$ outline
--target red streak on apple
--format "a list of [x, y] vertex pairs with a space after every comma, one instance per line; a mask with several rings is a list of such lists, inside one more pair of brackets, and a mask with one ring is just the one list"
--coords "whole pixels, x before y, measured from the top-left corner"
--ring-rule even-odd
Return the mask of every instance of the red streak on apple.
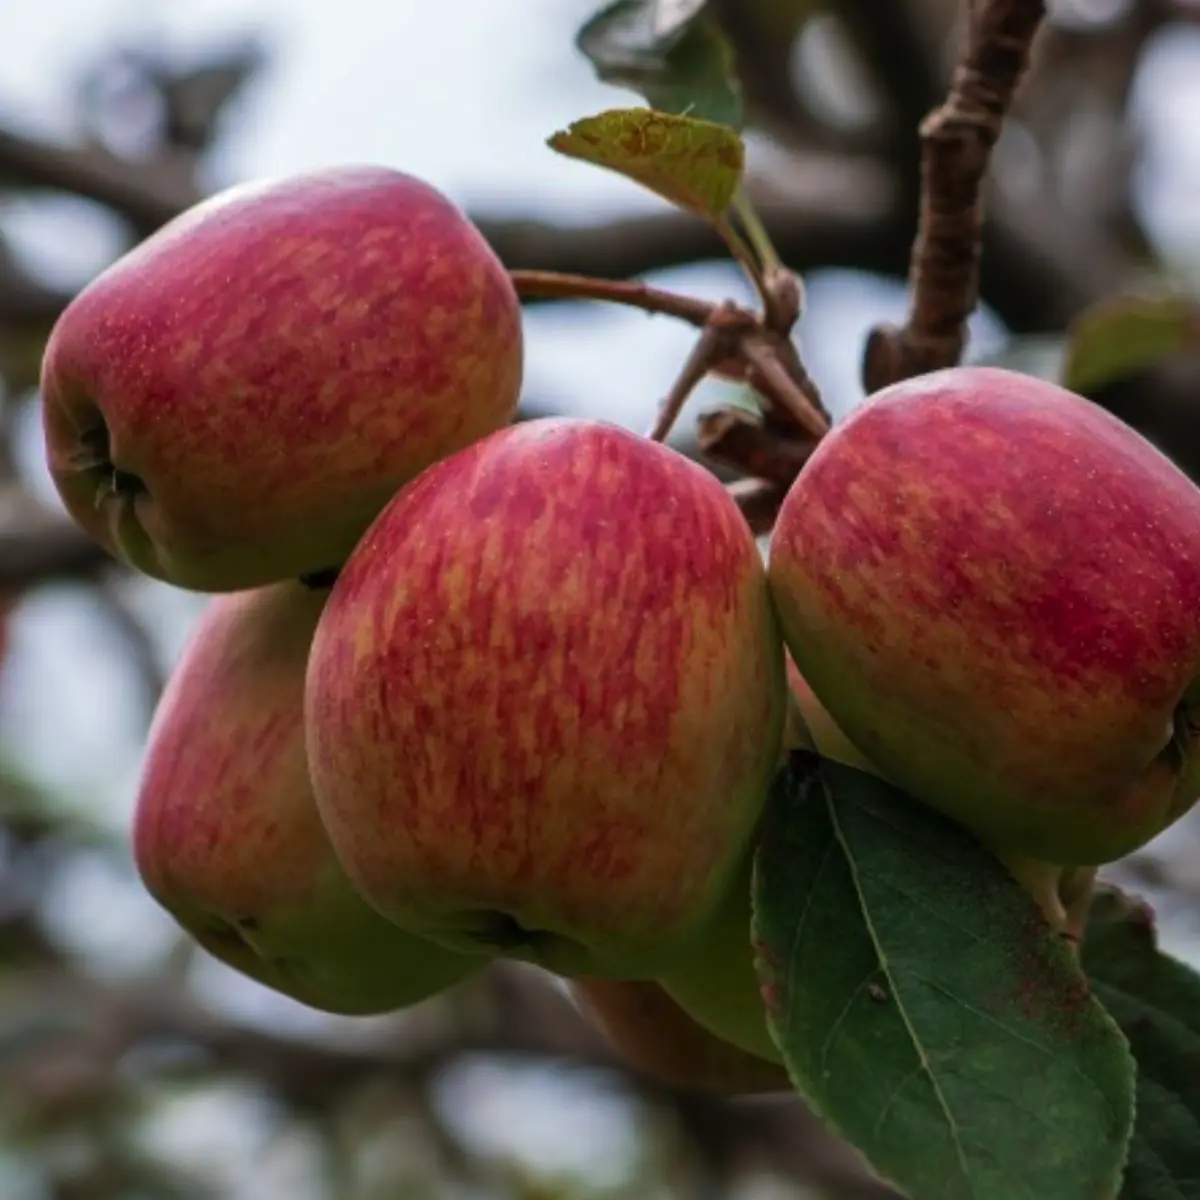
[[[60, 318], [46, 350], [43, 378], [48, 460], [71, 515], [93, 536], [149, 573], [204, 590], [234, 590], [338, 565], [396, 488], [434, 460], [507, 423], [516, 407], [523, 362], [519, 302], [501, 262], [467, 218], [434, 188], [401, 172], [366, 166], [342, 168], [234, 188], [189, 211], [118, 261], [83, 290]], [[113, 468], [139, 479], [145, 491], [129, 500], [111, 490]], [[99, 431], [107, 430], [107, 463], [88, 447]]]
[[308, 739], [319, 803], [340, 857], [364, 894], [401, 924], [452, 940], [470, 936], [471, 915], [504, 913], [523, 929], [575, 941], [550, 952], [564, 969], [580, 943], [604, 946], [604, 963], [587, 963], [584, 973], [622, 972], [689, 935], [713, 912], [758, 820], [781, 735], [784, 661], [759, 554], [741, 515], [713, 476], [674, 452], [599, 421], [544, 420], [505, 430], [433, 467], [402, 491], [362, 539], [338, 580], [317, 632], [308, 674]]

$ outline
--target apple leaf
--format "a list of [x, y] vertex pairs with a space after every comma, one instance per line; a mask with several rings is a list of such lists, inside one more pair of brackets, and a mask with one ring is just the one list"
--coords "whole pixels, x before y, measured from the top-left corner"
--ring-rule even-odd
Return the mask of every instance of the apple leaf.
[[1193, 299], [1177, 294], [1163, 294], [1154, 296], [1128, 296], [1100, 303], [1090, 308], [1076, 320], [1068, 331], [1068, 345], [1061, 378], [1063, 386], [1077, 392], [1085, 392], [1107, 383], [1128, 377], [1181, 350], [1200, 347], [1200, 305]]
[[1095, 997], [1068, 944], [1052, 932], [1037, 906], [983, 847], [962, 829], [876, 777], [797, 751], [773, 782], [755, 867], [754, 893], [756, 961], [770, 1027], [796, 1087], [818, 1114], [853, 1143], [881, 1175], [920, 1200], [1094, 1199], [1117, 1195], [1133, 1123], [1134, 1066], [1123, 1034]]
[[554, 134], [548, 141], [551, 148], [567, 156], [584, 160], [626, 175], [676, 205], [711, 220], [719, 218], [729, 206], [740, 182], [744, 163], [744, 148], [739, 136], [729, 128], [707, 121], [640, 108], [611, 110], [574, 122], [568, 129]]
[[1194, 1200], [1200, 1196], [1200, 975], [1157, 948], [1152, 912], [1146, 904], [1106, 885], [1096, 891], [1081, 957], [1096, 994], [1126, 1033], [1138, 1065], [1137, 1116], [1121, 1200]]
[[576, 47], [588, 58], [601, 81], [639, 93], [656, 110], [699, 117], [740, 130], [743, 120], [741, 89], [737, 79], [733, 51], [717, 23], [707, 12], [707, 0], [616, 0], [589, 19], [576, 34]]
[[708, 7], [710, 0], [653, 0], [655, 30], [660, 36], [665, 37], [684, 32], [700, 13]]

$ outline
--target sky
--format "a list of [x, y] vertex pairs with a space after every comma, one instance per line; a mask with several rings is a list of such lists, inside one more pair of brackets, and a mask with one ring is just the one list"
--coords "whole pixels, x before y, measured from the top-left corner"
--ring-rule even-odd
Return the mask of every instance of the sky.
[[[176, 0], [0, 0], [0, 120], [52, 137], [71, 137], [70, 81], [108, 44], [153, 35], [182, 52], [248, 29], [266, 33], [276, 59], [235, 111], [205, 181], [211, 189], [248, 178], [346, 161], [384, 162], [422, 176], [474, 211], [593, 222], [621, 213], [656, 212], [661, 202], [621, 178], [555, 155], [544, 146], [546, 136], [581, 115], [636, 101], [628, 94], [599, 84], [571, 47], [572, 31], [595, 0], [447, 0]], [[72, 802], [120, 829], [128, 818], [147, 716], [124, 650], [77, 591], [48, 588], [20, 609], [11, 668], [0, 680], [0, 741]], [[564, 408], [643, 427], [692, 341], [687, 328], [625, 311], [576, 306], [528, 314], [527, 387]], [[1155, 47], [1152, 70], [1138, 86], [1137, 110], [1147, 158], [1138, 183], [1154, 228], [1164, 245], [1195, 245], [1200, 238], [1200, 136], [1200, 31]], [[904, 290], [840, 272], [808, 279], [809, 308], [800, 330], [809, 367], [839, 412], [857, 399], [857, 362], [862, 336], [871, 323], [903, 315]], [[153, 952], [170, 929], [143, 894], [115, 888], [104, 867], [91, 862], [73, 872], [60, 891], [61, 930], [101, 967]], [[65, 201], [0, 206], [0, 228], [41, 275], [65, 286], [78, 285], [106, 263], [114, 248], [114, 227], [89, 205]], [[203, 599], [146, 582], [130, 582], [125, 591], [149, 624], [164, 665], [176, 656]], [[704, 267], [664, 274], [659, 281], [713, 298], [745, 292], [732, 269]], [[279, 1005], [260, 989], [215, 971], [213, 986], [225, 1002], [249, 1017], [276, 1020]], [[973, 324], [975, 354], [999, 346], [1001, 329], [984, 313]], [[31, 421], [22, 445], [36, 478], [40, 469], [40, 431]], [[43, 473], [36, 481], [42, 496], [54, 501]], [[133, 921], [147, 932], [141, 940], [127, 936]], [[712, 401], [705, 388], [691, 411]], [[296, 1028], [310, 1019], [293, 1008]], [[82, 934], [79, 913], [90, 915]]]

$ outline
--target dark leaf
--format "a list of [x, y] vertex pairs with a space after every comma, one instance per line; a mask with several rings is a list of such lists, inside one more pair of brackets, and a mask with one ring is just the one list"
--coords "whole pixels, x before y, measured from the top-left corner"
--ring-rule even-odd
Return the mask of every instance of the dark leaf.
[[1052, 932], [1036, 905], [987, 851], [966, 832], [872, 775], [823, 759], [797, 754], [775, 780], [755, 868], [755, 928], [759, 970], [772, 1029], [797, 1087], [823, 1117], [858, 1147], [878, 1172], [920, 1200], [1097, 1200], [1117, 1194], [1133, 1121], [1133, 1064], [1123, 1035], [1091, 991], [1068, 943]]

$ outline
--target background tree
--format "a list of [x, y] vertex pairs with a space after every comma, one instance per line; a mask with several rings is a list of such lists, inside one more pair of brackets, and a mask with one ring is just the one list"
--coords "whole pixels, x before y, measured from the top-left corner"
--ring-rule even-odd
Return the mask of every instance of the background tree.
[[[0, 586], [10, 667], [0, 687], [0, 1157], [0, 1193], [16, 1198], [219, 1196], [775, 1196], [892, 1196], [793, 1099], [730, 1101], [655, 1084], [624, 1062], [548, 976], [508, 964], [416, 1010], [381, 1021], [321, 1019], [231, 976], [162, 921], [133, 879], [120, 805], [129, 803], [128, 764], [103, 757], [57, 776], [25, 753], [31, 695], [106, 671], [133, 736], [143, 728], [198, 603], [129, 577], [60, 514], [31, 451], [40, 353], [51, 325], [74, 291], [40, 267], [20, 235], [22, 215], [74, 198], [102, 210], [119, 254], [212, 189], [212, 159], [288, 48], [271, 37], [220, 37], [173, 51], [149, 36], [96, 47], [71, 96], [72, 129], [51, 137], [24, 113], [0, 127]], [[856, 380], [821, 342], [832, 334], [859, 345], [880, 306], [899, 319], [921, 201], [921, 121], [945, 96], [972, 5], [943, 0], [709, 1], [734, 50], [750, 125], [749, 189], [786, 264], [806, 276], [810, 297], [801, 330], [808, 363], [836, 414], [862, 395]], [[1179, 54], [1200, 62], [1200, 11], [1185, 0], [1080, 1], [1053, 9], [1027, 80], [990, 162], [980, 274], [982, 348], [1025, 370], [1056, 360], [1093, 306], [1154, 279], [1194, 280], [1200, 263], [1200, 223], [1166, 222], [1162, 163], [1184, 172], [1196, 149], [1145, 118], [1139, 99]], [[553, 221], [472, 201], [471, 214], [509, 267], [650, 279], [718, 259], [724, 248], [706, 224], [662, 207], [592, 221], [585, 211]], [[1183, 322], [1167, 348], [1084, 389], [1200, 477], [1200, 374]], [[1176, 946], [1186, 948], [1195, 881], [1195, 817], [1108, 873], [1151, 894]], [[591, 307], [528, 298], [533, 344], [553, 320], [583, 347], [612, 334]], [[37, 676], [43, 659], [22, 646], [59, 638], [80, 648], [61, 677]], [[522, 404], [527, 414], [580, 408], [533, 376]], [[646, 356], [644, 411], [671, 385]], [[591, 69], [565, 36], [556, 60], [584, 78]], [[675, 434], [678, 445], [700, 454], [691, 418]], [[396, 86], [397, 106], [422, 95], [420, 80]], [[716, 273], [715, 299], [738, 286], [732, 275]], [[468, 67], [452, 59], [435, 65], [443, 81]], [[730, 385], [710, 384], [697, 399], [721, 398]], [[832, 281], [858, 271], [841, 301]], [[531, 142], [551, 133], [557, 118], [530, 132]]]

